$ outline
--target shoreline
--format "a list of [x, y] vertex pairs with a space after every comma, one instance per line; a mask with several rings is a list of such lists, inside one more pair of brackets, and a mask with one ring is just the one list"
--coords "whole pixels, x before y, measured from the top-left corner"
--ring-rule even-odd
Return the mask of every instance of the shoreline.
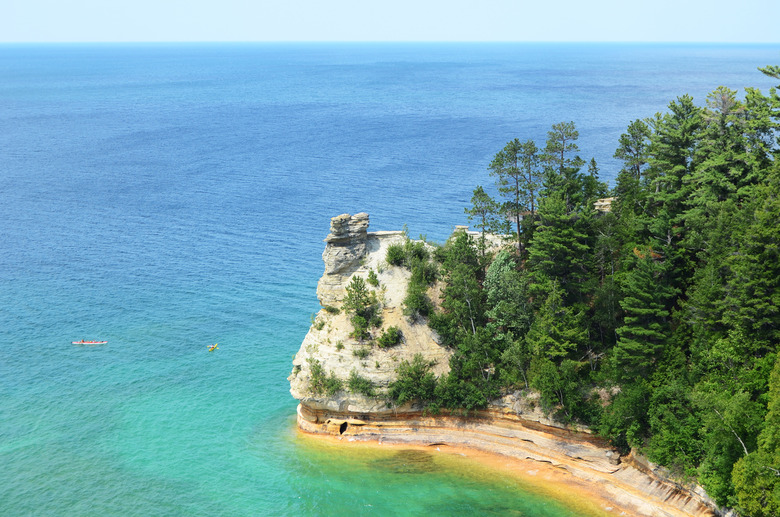
[[565, 505], [569, 508], [585, 512], [589, 516], [611, 516], [615, 515], [626, 516], [638, 516], [628, 508], [620, 507], [607, 498], [595, 493], [584, 483], [555, 467], [530, 460], [524, 460], [461, 446], [454, 446], [445, 444], [399, 443], [387, 440], [337, 436], [310, 432], [297, 427], [296, 432], [307, 439], [321, 441], [344, 447], [356, 448], [363, 447], [381, 450], [411, 450], [442, 454], [453, 457], [462, 457], [496, 473], [506, 474]]
[[375, 421], [369, 415], [316, 411], [300, 403], [297, 410], [297, 430], [306, 436], [344, 446], [364, 445], [370, 447], [424, 450], [463, 456], [475, 461], [496, 472], [504, 472], [516, 479], [533, 486], [568, 505], [581, 506], [593, 515], [628, 515], [640, 517], [655, 517], [716, 516], [716, 509], [706, 495], [661, 478], [646, 461], [631, 454], [617, 459], [599, 438], [586, 433], [551, 427], [513, 415], [492, 411], [484, 411], [467, 418], [447, 416], [424, 416], [417, 413], [381, 416]]

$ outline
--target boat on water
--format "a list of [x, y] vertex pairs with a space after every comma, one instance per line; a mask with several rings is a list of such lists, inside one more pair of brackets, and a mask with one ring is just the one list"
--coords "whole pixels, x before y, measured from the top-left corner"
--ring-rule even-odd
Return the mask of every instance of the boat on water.
[[214, 344], [209, 346], [209, 352], [213, 352], [213, 351], [218, 349], [218, 343], [216, 343]]
[[90, 345], [107, 344], [108, 341], [102, 340], [97, 341], [93, 340], [82, 340], [78, 341], [72, 341], [72, 344], [77, 345]]

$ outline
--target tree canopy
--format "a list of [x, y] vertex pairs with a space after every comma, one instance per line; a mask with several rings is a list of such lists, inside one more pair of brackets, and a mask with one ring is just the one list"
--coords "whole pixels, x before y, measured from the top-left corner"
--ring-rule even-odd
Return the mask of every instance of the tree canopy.
[[[545, 144], [511, 139], [488, 166], [503, 202], [494, 201], [482, 187], [476, 187], [468, 213], [481, 230], [490, 232], [511, 220], [517, 244], [492, 255], [484, 241], [459, 231], [433, 255], [444, 283], [441, 309], [425, 315], [453, 353], [448, 374], [436, 380], [422, 362], [401, 365], [402, 378], [392, 388], [399, 401], [417, 398], [434, 409], [458, 411], [484, 407], [504, 390], [537, 390], [546, 409], [559, 419], [587, 424], [624, 450], [635, 447], [682, 480], [697, 480], [719, 504], [737, 509], [741, 515], [780, 515], [780, 128], [780, 97], [774, 87], [766, 94], [749, 87], [742, 93], [719, 86], [699, 105], [687, 94], [672, 101], [665, 112], [631, 122], [616, 144], [615, 157], [623, 163], [612, 190], [599, 180], [598, 166], [592, 159], [586, 173], [577, 143], [579, 135], [573, 122], [553, 124]], [[767, 66], [760, 71], [780, 80], [780, 66]], [[613, 198], [605, 210], [593, 207], [599, 197]]]

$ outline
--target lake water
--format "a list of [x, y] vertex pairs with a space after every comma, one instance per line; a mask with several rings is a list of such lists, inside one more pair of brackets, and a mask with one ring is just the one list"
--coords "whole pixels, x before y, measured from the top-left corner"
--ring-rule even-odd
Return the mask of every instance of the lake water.
[[[755, 68], [780, 62], [780, 46], [537, 44], [159, 44], [107, 45], [0, 45], [0, 466], [0, 512], [4, 515], [430, 515], [578, 515], [582, 512], [521, 483], [491, 474], [473, 463], [429, 454], [331, 447], [300, 436], [295, 429], [295, 406], [286, 380], [294, 356], [318, 307], [315, 291], [330, 216], [368, 211], [373, 231], [402, 229], [443, 242], [456, 224], [467, 223], [463, 211], [476, 184], [490, 185], [486, 168], [495, 153], [511, 138], [544, 140], [552, 123], [574, 120], [580, 132], [581, 157], [598, 161], [603, 179], [613, 179], [619, 166], [611, 157], [629, 121], [655, 114], [677, 96], [690, 92], [700, 104], [716, 86], [769, 88], [774, 82]], [[106, 339], [107, 346], [74, 346], [81, 339]]]

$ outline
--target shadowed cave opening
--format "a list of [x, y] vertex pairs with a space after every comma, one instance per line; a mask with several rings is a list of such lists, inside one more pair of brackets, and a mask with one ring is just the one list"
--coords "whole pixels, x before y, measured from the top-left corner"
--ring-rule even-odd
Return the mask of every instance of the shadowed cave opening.
[[348, 428], [348, 424], [347, 422], [343, 422], [340, 426], [339, 431], [340, 434], [343, 434], [346, 430]]

